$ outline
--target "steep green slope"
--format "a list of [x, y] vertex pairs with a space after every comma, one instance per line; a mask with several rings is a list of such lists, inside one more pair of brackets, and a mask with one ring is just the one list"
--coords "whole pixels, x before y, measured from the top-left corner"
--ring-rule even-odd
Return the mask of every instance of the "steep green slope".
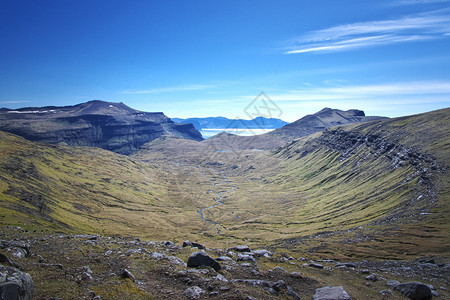
[[[260, 169], [261, 173], [278, 175], [271, 177], [262, 175], [267, 185], [279, 186], [278, 197], [284, 201], [273, 199], [274, 205], [281, 208], [286, 207], [286, 213], [277, 227], [276, 234], [293, 237], [280, 243], [284, 247], [299, 248], [313, 252], [344, 252], [348, 255], [373, 256], [381, 258], [434, 253], [447, 255], [450, 244], [450, 186], [449, 181], [450, 141], [450, 108], [416, 116], [380, 121], [330, 129], [320, 134], [296, 141], [288, 145], [275, 154], [280, 163]], [[255, 217], [255, 224], [270, 222], [271, 215]], [[256, 231], [267, 226], [254, 225]]]
[[95, 148], [77, 148], [54, 146], [30, 142], [16, 136], [0, 132], [0, 226], [10, 225], [23, 227], [24, 229], [103, 234], [137, 235], [142, 237], [165, 238], [190, 230], [192, 226], [201, 226], [190, 220], [192, 215], [196, 214], [194, 207], [190, 214], [180, 204], [168, 197], [170, 189], [158, 170], [122, 155]]
[[[181, 162], [178, 166], [179, 178], [177, 187], [181, 193], [188, 191], [190, 199], [202, 199], [203, 203], [213, 203], [215, 192], [224, 192], [223, 204], [205, 210], [205, 216], [214, 223], [221, 225], [221, 236], [215, 236], [223, 243], [231, 242], [236, 239], [262, 245], [273, 243], [277, 247], [324, 257], [339, 256], [382, 258], [404, 258], [431, 254], [450, 255], [450, 218], [448, 166], [450, 149], [450, 108], [419, 115], [336, 127], [294, 141], [274, 152], [245, 150], [235, 151], [222, 151], [203, 142], [182, 143], [172, 139], [149, 144], [134, 156], [162, 167], [166, 166], [165, 161]], [[204, 231], [212, 237], [216, 234], [214, 228]], [[226, 180], [221, 182], [214, 179], [226, 175]], [[210, 182], [218, 182], [212, 190]], [[210, 170], [220, 170], [220, 176]]]

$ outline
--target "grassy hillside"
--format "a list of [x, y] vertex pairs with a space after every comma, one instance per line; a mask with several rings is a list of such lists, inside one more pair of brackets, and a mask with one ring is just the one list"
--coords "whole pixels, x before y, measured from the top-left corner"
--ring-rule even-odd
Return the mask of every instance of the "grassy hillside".
[[[429, 254], [449, 254], [450, 244], [450, 200], [448, 163], [450, 159], [450, 138], [449, 133], [450, 109], [420, 115], [335, 128], [323, 133], [296, 141], [284, 147], [274, 155], [278, 163], [263, 164], [250, 172], [259, 174], [264, 184], [247, 194], [248, 199], [243, 206], [250, 208], [257, 206], [259, 213], [245, 224], [236, 226], [232, 229], [271, 239], [282, 236], [279, 246], [326, 255], [330, 253], [351, 256], [385, 258], [396, 258]], [[249, 195], [258, 193], [265, 201]], [[240, 190], [242, 198], [245, 192]], [[248, 169], [244, 162], [243, 169]]]
[[[203, 199], [204, 204], [217, 191], [224, 192], [223, 204], [206, 210], [206, 216], [222, 226], [221, 237], [215, 236], [214, 228], [206, 231], [211, 237], [224, 243], [230, 243], [235, 239], [262, 245], [273, 242], [276, 247], [320, 257], [341, 256], [360, 258], [406, 258], [429, 254], [449, 255], [450, 246], [448, 165], [450, 149], [449, 124], [450, 109], [415, 116], [337, 127], [294, 141], [274, 152], [244, 150], [223, 152], [205, 142], [185, 144], [172, 139], [150, 144], [134, 156], [164, 167], [164, 160], [173, 160], [182, 164], [174, 167], [178, 173], [177, 189], [190, 192], [184, 196], [193, 199]], [[227, 182], [217, 181], [211, 169], [220, 171], [221, 176], [226, 175]], [[212, 193], [208, 194], [212, 182], [216, 182]], [[232, 185], [237, 189], [227, 193]]]
[[[26, 228], [106, 234], [130, 235], [155, 239], [198, 240], [211, 246], [226, 247], [244, 242], [253, 245], [266, 246], [271, 243], [278, 251], [299, 252], [318, 257], [389, 258], [406, 258], [432, 254], [448, 256], [450, 224], [448, 164], [450, 160], [449, 109], [420, 115], [337, 127], [294, 141], [275, 151], [221, 151], [207, 143], [173, 138], [158, 139], [146, 145], [131, 158], [98, 149], [58, 147], [33, 143], [5, 133], [0, 134], [0, 169], [1, 225], [18, 225]], [[201, 219], [197, 211], [203, 208], [203, 217], [211, 222]]]
[[165, 238], [189, 231], [194, 227], [200, 227], [200, 220], [196, 223], [192, 215], [196, 214], [195, 207], [187, 210], [173, 198], [169, 197], [170, 191], [165, 175], [154, 168], [122, 155], [95, 148], [76, 148], [53, 146], [30, 142], [16, 136], [0, 132], [0, 204], [1, 208], [0, 225], [20, 226], [25, 229], [106, 234], [115, 234], [157, 238]]

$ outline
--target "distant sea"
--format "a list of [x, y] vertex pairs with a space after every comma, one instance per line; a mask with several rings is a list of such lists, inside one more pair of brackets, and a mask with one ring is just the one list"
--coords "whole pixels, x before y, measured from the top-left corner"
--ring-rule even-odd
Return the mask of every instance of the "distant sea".
[[275, 130], [273, 129], [234, 129], [227, 128], [223, 129], [202, 129], [200, 132], [205, 139], [206, 139], [224, 131], [232, 134], [244, 136], [248, 136], [261, 134], [269, 132]]

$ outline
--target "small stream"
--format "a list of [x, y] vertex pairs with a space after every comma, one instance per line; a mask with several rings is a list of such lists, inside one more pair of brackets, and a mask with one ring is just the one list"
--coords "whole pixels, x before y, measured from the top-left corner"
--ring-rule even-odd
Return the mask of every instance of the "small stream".
[[[228, 190], [216, 193], [217, 198], [213, 200], [216, 202], [216, 203], [208, 207], [203, 208], [197, 211], [199, 214], [201, 219], [206, 222], [210, 223], [212, 226], [208, 229], [210, 230], [216, 227], [217, 235], [220, 235], [220, 231], [221, 225], [210, 220], [205, 218], [203, 212], [204, 211], [224, 204], [222, 201], [223, 197], [222, 194], [231, 192], [237, 189], [235, 186], [230, 186]], [[231, 183], [231, 181], [228, 181], [226, 175], [222, 175], [223, 183]], [[216, 183], [212, 183], [212, 186], [215, 186], [220, 183], [214, 182]], [[207, 192], [214, 193], [212, 192], [214, 191], [210, 190]]]

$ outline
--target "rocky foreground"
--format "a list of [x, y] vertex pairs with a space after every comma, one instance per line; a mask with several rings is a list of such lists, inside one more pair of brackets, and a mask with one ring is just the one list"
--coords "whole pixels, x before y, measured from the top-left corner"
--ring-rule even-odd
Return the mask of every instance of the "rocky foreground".
[[0, 235], [0, 299], [205, 299], [209, 298], [228, 299], [406, 299], [431, 299], [435, 297], [449, 299], [450, 264], [441, 258], [426, 257], [416, 261], [381, 261], [341, 262], [334, 260], [313, 261], [302, 257], [294, 257], [264, 249], [251, 249], [247, 246], [241, 245], [228, 249], [210, 249], [198, 243], [186, 241], [179, 244], [169, 241], [142, 241], [137, 238], [109, 237], [90, 235], [46, 234], [42, 232], [27, 232], [19, 228], [5, 228]]

